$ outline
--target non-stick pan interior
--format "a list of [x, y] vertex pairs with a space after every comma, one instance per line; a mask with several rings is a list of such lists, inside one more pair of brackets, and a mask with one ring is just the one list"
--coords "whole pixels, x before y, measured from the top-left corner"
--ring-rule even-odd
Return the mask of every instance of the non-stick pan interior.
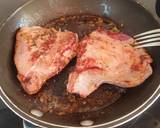
[[[44, 126], [52, 126], [53, 124], [71, 126], [80, 126], [80, 121], [88, 119], [94, 121], [94, 125], [96, 125], [108, 122], [115, 120], [127, 114], [141, 106], [144, 102], [148, 100], [158, 87], [160, 82], [159, 76], [160, 70], [160, 64], [159, 60], [160, 56], [160, 51], [159, 47], [155, 48], [148, 48], [147, 50], [151, 55], [154, 61], [152, 66], [154, 71], [152, 76], [144, 83], [140, 86], [135, 88], [129, 89], [127, 91], [118, 101], [108, 107], [102, 109], [95, 112], [82, 113], [76, 114], [71, 114], [64, 116], [58, 116], [54, 114], [46, 114], [41, 118], [37, 118], [31, 115], [30, 112], [31, 109], [35, 108], [35, 104], [31, 101], [28, 96], [24, 95], [24, 92], [20, 91], [20, 86], [18, 81], [16, 77], [16, 71], [14, 65], [13, 59], [13, 55], [15, 40], [15, 34], [18, 29], [23, 26], [27, 26], [40, 25], [44, 26], [52, 20], [62, 16], [71, 15], [78, 15], [83, 14], [98, 15], [106, 18], [106, 19], [110, 18], [118, 24], [123, 26], [122, 31], [130, 35], [134, 35], [151, 29], [157, 28], [160, 26], [158, 24], [146, 10], [135, 3], [129, 0], [90, 0], [46, 0], [48, 1], [40, 0], [35, 0], [30, 3], [19, 10], [13, 15], [11, 16], [1, 30], [0, 35], [0, 52], [1, 50], [0, 59], [1, 64], [0, 71], [1, 76], [0, 79], [0, 84], [7, 97], [11, 100], [5, 99], [7, 104], [11, 106], [16, 112], [28, 120], [29, 120]], [[14, 103], [17, 106], [13, 106]], [[17, 107], [21, 109], [19, 111]]]

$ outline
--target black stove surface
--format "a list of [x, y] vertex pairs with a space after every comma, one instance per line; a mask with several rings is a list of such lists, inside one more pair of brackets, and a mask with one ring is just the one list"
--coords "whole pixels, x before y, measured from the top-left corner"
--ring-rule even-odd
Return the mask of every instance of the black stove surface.
[[[141, 115], [135, 119], [124, 125], [117, 128], [160, 128], [160, 99], [159, 99], [145, 112]], [[21, 118], [17, 116], [3, 104], [1, 100], [0, 101], [0, 128], [23, 128], [23, 122]], [[0, 0], [0, 23], [5, 19], [16, 9], [27, 1], [29, 0], [14, 0], [14, 2], [12, 2], [12, 5], [10, 0]], [[155, 15], [152, 11], [154, 9], [150, 9], [150, 6], [147, 6], [149, 5], [154, 5], [152, 3], [152, 2], [156, 0], [135, 0], [137, 1], [141, 3], [141, 2], [148, 3], [146, 7], [147, 8], [151, 11], [151, 13]], [[32, 126], [30, 123], [27, 128], [37, 128]], [[150, 2], [151, 2], [150, 4], [149, 3]]]

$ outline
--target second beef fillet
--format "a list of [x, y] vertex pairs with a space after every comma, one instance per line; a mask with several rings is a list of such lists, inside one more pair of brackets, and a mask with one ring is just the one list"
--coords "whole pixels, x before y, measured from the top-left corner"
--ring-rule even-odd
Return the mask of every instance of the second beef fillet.
[[135, 86], [139, 85], [145, 81], [152, 73], [152, 69], [150, 65], [152, 62], [150, 55], [148, 55], [144, 49], [137, 49], [132, 46], [133, 42], [134, 44], [134, 39], [124, 34], [120, 33], [115, 33], [101, 29], [92, 32], [89, 36], [84, 38], [80, 43], [80, 46], [76, 66], [73, 72], [70, 74], [67, 87], [68, 92], [73, 93], [79, 94], [80, 96], [85, 98], [86, 97], [97, 89], [102, 83], [106, 83], [114, 85], [125, 88], [135, 87]]
[[53, 28], [43, 28], [38, 26], [35, 26], [31, 27], [22, 27], [18, 32], [16, 36], [16, 41], [15, 54], [14, 59], [18, 74], [17, 76], [20, 82], [25, 91], [29, 94], [34, 94], [38, 92], [41, 88], [45, 81], [59, 73], [70, 61], [73, 58], [77, 55], [78, 40], [78, 36], [74, 33], [69, 31], [57, 31]]

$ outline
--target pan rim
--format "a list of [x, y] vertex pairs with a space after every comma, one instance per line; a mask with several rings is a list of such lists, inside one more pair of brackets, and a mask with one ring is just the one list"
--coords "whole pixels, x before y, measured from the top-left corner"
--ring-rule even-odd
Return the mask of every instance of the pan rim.
[[[151, 98], [147, 98], [149, 99], [147, 100], [140, 106], [134, 110], [127, 114], [121, 117], [109, 122], [97, 125], [90, 126], [90, 128], [94, 128], [103, 126], [112, 125], [108, 127], [111, 128], [113, 128], [124, 124], [139, 116], [140, 115], [150, 107], [160, 96], [160, 84], [157, 89], [155, 91], [150, 97]], [[55, 124], [40, 120], [40, 119], [35, 118], [35, 117], [30, 115], [23, 111], [13, 103], [5, 93], [1, 86], [0, 87], [0, 96], [1, 100], [5, 103], [5, 105], [9, 108], [16, 114], [23, 119], [35, 125], [41, 127], [46, 128], [48, 128], [37, 123], [39, 122], [50, 126], [53, 126], [65, 128], [71, 127], [69, 128], [82, 128], [84, 127], [74, 126], [67, 126]], [[36, 123], [30, 120], [39, 121]], [[24, 115], [23, 117], [21, 114], [25, 114]], [[26, 116], [26, 118], [25, 118], [24, 116]], [[29, 118], [31, 119], [26, 119]], [[11, 106], [12, 104], [12, 108]], [[114, 124], [115, 122], [115, 126]]]
[[[114, 120], [110, 121], [109, 122], [96, 125], [90, 126], [90, 128], [94, 128], [98, 127], [107, 126], [110, 128], [113, 128], [124, 124], [132, 120], [143, 113], [145, 111], [160, 97], [160, 83], [152, 95], [142, 104], [140, 106], [129, 113], [121, 117]], [[0, 96], [1, 100], [5, 103], [5, 105], [9, 108], [17, 115], [23, 119], [35, 125], [40, 127], [47, 128], [44, 124], [53, 127], [51, 126], [66, 128], [70, 127], [71, 128], [82, 128], [84, 127], [78, 126], [74, 126], [60, 125], [52, 123], [47, 122], [34, 117], [35, 116], [30, 115], [23, 111], [11, 101], [9, 97], [6, 94], [4, 90], [3, 91], [1, 84], [0, 86]], [[15, 12], [10, 15], [6, 20], [2, 21], [2, 23], [0, 27], [0, 31], [1, 31], [7, 22], [18, 12], [26, 6], [37, 0], [30, 0], [18, 8]], [[144, 9], [146, 10], [145, 7]], [[134, 2], [133, 0], [132, 2]], [[39, 124], [40, 123], [42, 124]]]

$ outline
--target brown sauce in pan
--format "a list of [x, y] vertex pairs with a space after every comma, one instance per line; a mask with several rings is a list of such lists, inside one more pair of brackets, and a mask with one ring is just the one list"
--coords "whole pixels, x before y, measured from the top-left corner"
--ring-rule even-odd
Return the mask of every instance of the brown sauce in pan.
[[[71, 113], [79, 113], [84, 112], [95, 111], [100, 109], [106, 107], [111, 104], [118, 100], [125, 91], [124, 89], [114, 86], [106, 84], [104, 84], [89, 96], [85, 99], [78, 96], [79, 95], [69, 94], [66, 90], [67, 81], [69, 74], [69, 73], [73, 68], [75, 64], [76, 60], [77, 59], [73, 59], [70, 63], [63, 71], [53, 78], [52, 78], [46, 82], [46, 85], [42, 88], [40, 92], [32, 97], [34, 101], [36, 108], [42, 110], [40, 111], [46, 112], [55, 113], [59, 115], [63, 115]], [[79, 37], [82, 38], [86, 35], [88, 34], [99, 27], [103, 27], [109, 30], [115, 31], [119, 31], [119, 30], [115, 23], [113, 22], [109, 19], [103, 19], [102, 17], [91, 15], [80, 15], [76, 16], [71, 16], [61, 17], [52, 21], [48, 23], [45, 27], [53, 27], [57, 29], [68, 30], [78, 33]]]

